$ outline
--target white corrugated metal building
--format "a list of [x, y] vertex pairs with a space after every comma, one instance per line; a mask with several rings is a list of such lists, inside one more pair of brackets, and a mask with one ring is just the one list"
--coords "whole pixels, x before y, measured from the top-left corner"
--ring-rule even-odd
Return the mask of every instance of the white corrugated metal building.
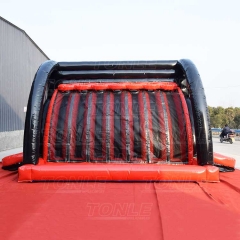
[[26, 107], [32, 81], [37, 70], [41, 63], [49, 59], [48, 57], [26, 33], [26, 32], [0, 16], [0, 151], [13, 148], [20, 147], [22, 146], [23, 138], [23, 133], [25, 117], [24, 107]]

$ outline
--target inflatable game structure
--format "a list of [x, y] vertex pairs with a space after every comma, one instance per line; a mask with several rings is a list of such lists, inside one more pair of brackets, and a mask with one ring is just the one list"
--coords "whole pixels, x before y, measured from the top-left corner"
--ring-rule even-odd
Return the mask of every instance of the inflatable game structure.
[[18, 182], [47, 181], [182, 181], [219, 182], [219, 171], [234, 171], [235, 159], [213, 153], [211, 129], [206, 99], [202, 82], [197, 69], [190, 60], [183, 59], [178, 61], [136, 61], [92, 62], [64, 62], [46, 61], [39, 68], [34, 79], [29, 97], [25, 124], [23, 153], [13, 155], [3, 158], [2, 168], [8, 170], [18, 170]]

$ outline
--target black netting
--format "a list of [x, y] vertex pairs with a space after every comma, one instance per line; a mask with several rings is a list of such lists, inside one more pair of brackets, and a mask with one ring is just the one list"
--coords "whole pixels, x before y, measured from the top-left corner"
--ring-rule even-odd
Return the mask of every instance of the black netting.
[[53, 109], [49, 134], [48, 153], [48, 161], [78, 162], [78, 161], [101, 162], [160, 162], [164, 161], [175, 162], [187, 162], [187, 152], [188, 148], [186, 130], [186, 123], [185, 116], [182, 109], [182, 104], [179, 95], [177, 91], [164, 91], [160, 90], [152, 91], [84, 91], [58, 92]]

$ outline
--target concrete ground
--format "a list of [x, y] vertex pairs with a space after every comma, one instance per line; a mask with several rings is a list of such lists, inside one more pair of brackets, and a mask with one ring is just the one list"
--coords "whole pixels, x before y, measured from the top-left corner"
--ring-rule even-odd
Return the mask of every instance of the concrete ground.
[[23, 142], [24, 130], [15, 130], [17, 131], [0, 132], [0, 152], [3, 151], [5, 151], [11, 149], [20, 148], [22, 146]]
[[[236, 141], [232, 144], [223, 142], [224, 143], [220, 143], [219, 138], [213, 138], [213, 148], [214, 152], [215, 152], [228, 156], [232, 157], [236, 159], [236, 168], [240, 169], [240, 141]], [[17, 153], [22, 152], [22, 146], [21, 148], [17, 148], [5, 151], [0, 152], [0, 162], [1, 162], [3, 157], [13, 154]]]

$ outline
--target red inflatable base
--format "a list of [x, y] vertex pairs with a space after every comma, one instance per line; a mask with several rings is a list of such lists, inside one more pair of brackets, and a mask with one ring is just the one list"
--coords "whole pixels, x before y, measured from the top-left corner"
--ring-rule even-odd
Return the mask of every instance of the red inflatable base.
[[[211, 166], [185, 165], [176, 165], [144, 164], [129, 164], [85, 163], [54, 163], [46, 162], [40, 158], [38, 165], [24, 165], [19, 168], [19, 182], [46, 181], [196, 181], [215, 182], [219, 181], [219, 171], [217, 167]], [[236, 162], [234, 158], [228, 157], [214, 152], [214, 163], [221, 166], [225, 166], [234, 168]], [[20, 153], [3, 158], [2, 167], [7, 167], [16, 164], [21, 164], [22, 160], [22, 153]], [[195, 157], [193, 163], [197, 164], [197, 160]]]
[[33, 165], [31, 164], [25, 165], [19, 168], [19, 182], [46, 181], [176, 181], [219, 182], [219, 168], [212, 166], [179, 165], [169, 165], [147, 164], [108, 164], [86, 163], [48, 163], [41, 165]]

